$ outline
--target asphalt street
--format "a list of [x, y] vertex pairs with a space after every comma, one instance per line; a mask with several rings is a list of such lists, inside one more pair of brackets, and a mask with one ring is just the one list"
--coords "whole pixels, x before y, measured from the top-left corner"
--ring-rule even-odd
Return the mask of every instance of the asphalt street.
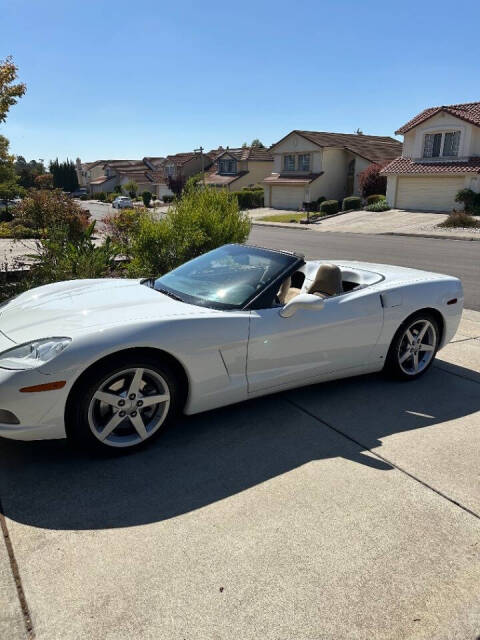
[[300, 252], [310, 259], [347, 259], [399, 265], [448, 274], [458, 277], [462, 280], [465, 294], [465, 308], [480, 311], [480, 242], [474, 241], [395, 236], [321, 232], [316, 232], [306, 229], [295, 229], [254, 225], [248, 241], [269, 248], [285, 249]]

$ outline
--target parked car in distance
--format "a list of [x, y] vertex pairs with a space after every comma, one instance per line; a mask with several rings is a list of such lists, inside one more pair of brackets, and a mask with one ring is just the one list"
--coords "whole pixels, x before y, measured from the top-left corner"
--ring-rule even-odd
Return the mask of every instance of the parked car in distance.
[[113, 208], [123, 209], [126, 208], [132, 208], [133, 204], [132, 200], [128, 197], [124, 196], [118, 196], [113, 202], [112, 204]]
[[88, 195], [88, 189], [85, 187], [79, 187], [78, 189], [73, 192], [69, 193], [70, 197], [74, 198], [78, 198], [85, 195]]
[[67, 437], [78, 444], [101, 449], [134, 449], [160, 434], [180, 413], [191, 414], [304, 385], [384, 370], [400, 380], [416, 380], [430, 368], [437, 352], [453, 338], [462, 315], [463, 293], [461, 282], [453, 277], [395, 266], [349, 261], [304, 260], [301, 255], [251, 246], [230, 244], [206, 253], [155, 279], [96, 279], [58, 282], [27, 291], [0, 306], [0, 437], [29, 440]]

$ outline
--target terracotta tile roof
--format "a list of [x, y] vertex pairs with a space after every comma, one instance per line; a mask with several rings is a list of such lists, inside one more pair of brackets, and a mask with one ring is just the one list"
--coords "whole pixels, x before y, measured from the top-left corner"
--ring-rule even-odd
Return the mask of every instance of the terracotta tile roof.
[[102, 176], [94, 180], [90, 181], [90, 184], [96, 185], [105, 183], [105, 182], [110, 180], [114, 178], [116, 176], [109, 176], [111, 177], [106, 176]]
[[308, 184], [312, 182], [325, 173], [323, 171], [319, 173], [312, 173], [307, 175], [301, 176], [291, 176], [283, 174], [273, 174], [267, 177], [262, 181], [265, 183], [285, 184], [286, 185], [297, 185]]
[[240, 161], [248, 160], [257, 161], [273, 161], [273, 156], [269, 149], [255, 146], [254, 147], [228, 148], [224, 149], [221, 153], [216, 156], [216, 160], [223, 155], [228, 154]]
[[402, 143], [389, 136], [374, 136], [362, 134], [351, 134], [295, 130], [293, 133], [297, 133], [320, 147], [342, 147], [353, 153], [373, 162], [383, 165], [392, 160], [401, 153], [402, 147]]
[[158, 169], [162, 168], [165, 162], [165, 157], [144, 157], [142, 161], [145, 165], [146, 164], [149, 168]]
[[472, 158], [465, 162], [434, 162], [416, 161], [410, 158], [400, 157], [394, 160], [382, 169], [381, 173], [385, 175], [392, 174], [431, 174], [470, 173], [480, 173], [480, 158]]
[[248, 171], [242, 171], [235, 175], [221, 175], [216, 172], [206, 174], [205, 179], [205, 183], [211, 185], [218, 186], [227, 185], [237, 180], [241, 177], [248, 174]]
[[188, 152], [186, 153], [179, 153], [172, 155], [168, 155], [166, 158], [166, 163], [172, 163], [176, 165], [182, 165], [189, 161], [198, 155], [193, 152]]
[[397, 134], [404, 134], [422, 122], [441, 112], [447, 113], [477, 126], [480, 126], [480, 102], [471, 102], [473, 103], [468, 103], [452, 105], [447, 105], [428, 108], [413, 118], [395, 132]]

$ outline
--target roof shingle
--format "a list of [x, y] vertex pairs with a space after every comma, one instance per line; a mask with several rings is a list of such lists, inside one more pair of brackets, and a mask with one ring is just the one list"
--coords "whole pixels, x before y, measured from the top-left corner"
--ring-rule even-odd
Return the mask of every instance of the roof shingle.
[[452, 105], [447, 105], [428, 108], [417, 115], [401, 127], [394, 133], [403, 135], [419, 124], [430, 118], [438, 113], [443, 112], [448, 113], [465, 121], [480, 127], [480, 102], [473, 102], [471, 103], [467, 103]]
[[385, 175], [394, 174], [430, 174], [467, 173], [480, 173], [480, 158], [472, 158], [465, 162], [426, 162], [416, 161], [410, 158], [404, 157], [398, 157], [382, 169], [381, 173]]

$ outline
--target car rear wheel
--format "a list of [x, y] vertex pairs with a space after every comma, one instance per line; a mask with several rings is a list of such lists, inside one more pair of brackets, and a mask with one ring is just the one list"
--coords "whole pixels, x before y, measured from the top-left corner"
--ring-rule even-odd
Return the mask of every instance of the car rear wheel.
[[440, 332], [438, 322], [434, 316], [426, 312], [419, 312], [406, 320], [397, 331], [392, 342], [389, 350], [385, 367], [385, 371], [397, 379], [408, 380], [416, 379], [425, 373], [432, 364], [439, 346]]
[[80, 446], [103, 451], [124, 452], [139, 448], [150, 442], [164, 431], [178, 411], [180, 396], [179, 383], [170, 367], [149, 357], [136, 358], [131, 357], [121, 362], [108, 361], [94, 370], [77, 388], [74, 400], [71, 404], [74, 408], [68, 417], [67, 432], [68, 437]]

